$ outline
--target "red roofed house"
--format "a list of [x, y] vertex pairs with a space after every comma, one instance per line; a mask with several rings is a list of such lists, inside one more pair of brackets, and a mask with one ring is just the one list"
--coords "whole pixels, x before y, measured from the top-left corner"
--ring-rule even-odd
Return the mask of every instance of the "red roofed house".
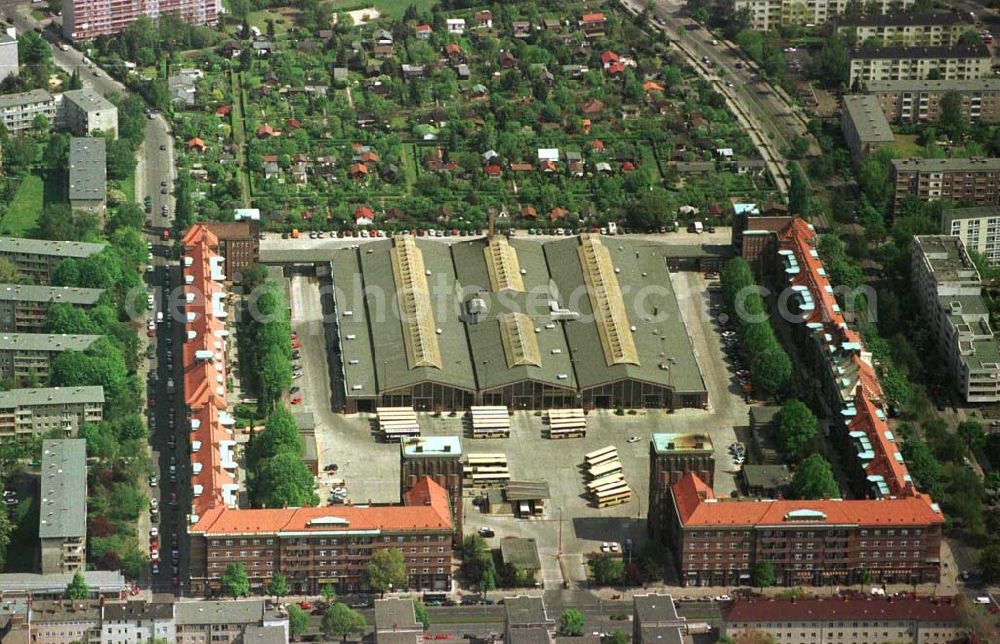
[[361, 163], [354, 163], [351, 167], [350, 172], [351, 176], [356, 180], [362, 179], [368, 176], [369, 172], [367, 166]]
[[591, 13], [584, 14], [578, 24], [584, 31], [588, 37], [599, 37], [604, 35], [606, 22], [606, 18], [603, 13]]
[[484, 171], [488, 177], [493, 178], [500, 178], [502, 174], [502, 169], [500, 165], [495, 163], [490, 163], [485, 166]]
[[609, 50], [602, 53], [600, 59], [604, 68], [606, 69], [613, 63], [620, 62], [620, 58], [618, 54]]
[[226, 106], [221, 106], [215, 110], [215, 114], [219, 116], [228, 116], [231, 112], [231, 106], [225, 105]]
[[264, 138], [275, 137], [280, 136], [280, 132], [268, 124], [265, 124], [257, 128], [256, 133], [257, 138]]
[[583, 114], [591, 115], [591, 116], [600, 114], [604, 108], [604, 104], [599, 100], [594, 99], [592, 100], [588, 100], [581, 104], [580, 109]]
[[371, 209], [365, 206], [361, 206], [356, 209], [354, 214], [356, 225], [363, 226], [369, 225], [374, 221], [375, 215]]
[[455, 59], [462, 56], [462, 52], [461, 47], [455, 43], [449, 43], [445, 48], [445, 52], [447, 56], [451, 59]]
[[533, 166], [529, 163], [511, 163], [510, 166], [511, 171], [518, 172], [530, 172], [533, 170]]
[[451, 584], [452, 535], [454, 523], [447, 491], [429, 477], [423, 477], [405, 494], [401, 506], [359, 506], [345, 505], [309, 508], [265, 509], [234, 509], [222, 507], [209, 510], [190, 528], [192, 554], [190, 580], [192, 593], [198, 595], [218, 593], [226, 566], [230, 563], [242, 563], [249, 575], [252, 588], [260, 588], [276, 572], [288, 578], [290, 593], [315, 595], [332, 577], [339, 592], [353, 592], [360, 588], [361, 578], [372, 555], [381, 549], [393, 548], [403, 551], [409, 589], [448, 590]]
[[521, 217], [527, 219], [537, 219], [537, 211], [535, 207], [531, 206], [523, 206], [520, 211]]
[[645, 92], [664, 92], [666, 88], [662, 84], [655, 81], [647, 81], [643, 83], [643, 88]]
[[[681, 585], [749, 585], [754, 566], [765, 559], [774, 566], [779, 585], [844, 585], [859, 583], [866, 572], [872, 583], [936, 583], [940, 577], [940, 550], [944, 515], [925, 497], [918, 495], [875, 500], [742, 500], [716, 499], [710, 487], [690, 471], [672, 486], [665, 519], [669, 522], [666, 542], [673, 547]], [[715, 557], [722, 552], [725, 559]]]
[[596, 139], [590, 142], [591, 147], [593, 151], [598, 152], [598, 151], [602, 152], [605, 150], [605, 146], [602, 140]]
[[204, 140], [198, 137], [194, 137], [188, 141], [187, 145], [187, 149], [190, 150], [196, 149], [200, 152], [204, 152], [207, 146]]
[[488, 10], [481, 11], [477, 11], [474, 15], [474, 19], [477, 21], [478, 27], [482, 28], [491, 29], [493, 26], [493, 18], [492, 13]]
[[555, 207], [550, 211], [549, 216], [549, 220], [554, 221], [559, 220], [565, 218], [569, 213], [569, 211], [561, 207]]
[[433, 35], [433, 30], [430, 25], [425, 24], [421, 24], [416, 27], [415, 31], [417, 38], [422, 39], [428, 39]]
[[625, 72], [625, 67], [622, 63], [616, 62], [612, 63], [605, 68], [609, 75], [616, 75]]
[[286, 123], [286, 128], [289, 130], [295, 130], [301, 128], [301, 122], [294, 118], [290, 118]]
[[954, 642], [967, 641], [967, 629], [962, 623], [957, 605], [951, 596], [917, 597], [910, 596], [888, 597], [871, 596], [858, 598], [820, 597], [737, 599], [722, 611], [726, 635], [736, 641], [751, 631], [766, 633], [780, 642], [829, 642], [836, 631], [836, 641], [853, 642]]

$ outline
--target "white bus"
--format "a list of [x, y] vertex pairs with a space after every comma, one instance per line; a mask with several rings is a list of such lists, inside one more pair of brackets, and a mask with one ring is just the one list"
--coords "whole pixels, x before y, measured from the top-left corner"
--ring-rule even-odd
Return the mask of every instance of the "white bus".
[[585, 464], [589, 467], [602, 463], [617, 457], [617, 448], [613, 446], [609, 446], [585, 455]]
[[616, 459], [590, 468], [588, 472], [591, 478], [595, 480], [617, 473], [622, 473], [622, 466], [619, 460]]
[[598, 508], [605, 507], [629, 502], [631, 499], [631, 489], [626, 485], [622, 485], [618, 487], [600, 492], [595, 494], [595, 501]]

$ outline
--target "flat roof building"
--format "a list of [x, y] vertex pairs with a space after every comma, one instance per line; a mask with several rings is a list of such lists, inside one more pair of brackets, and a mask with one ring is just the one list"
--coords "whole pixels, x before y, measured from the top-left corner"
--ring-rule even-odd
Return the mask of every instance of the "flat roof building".
[[893, 209], [897, 210], [902, 200], [911, 196], [924, 201], [944, 199], [978, 205], [997, 205], [1000, 194], [1000, 158], [972, 158], [929, 159], [925, 158], [893, 159], [891, 172], [894, 189]]
[[5, 32], [0, 33], [0, 82], [10, 76], [18, 77], [19, 73], [19, 58], [17, 34], [15, 27], [8, 27]]
[[417, 644], [422, 641], [424, 628], [422, 624], [417, 619], [413, 600], [401, 598], [377, 599], [374, 604], [375, 631], [374, 644]]
[[517, 570], [528, 574], [533, 577], [541, 571], [541, 564], [536, 540], [531, 538], [522, 538], [508, 537], [500, 540], [500, 549], [501, 559], [504, 564], [513, 566]]
[[549, 617], [542, 597], [536, 597], [519, 595], [504, 598], [505, 632], [505, 644], [545, 644], [551, 640], [551, 631], [556, 623]]
[[855, 164], [860, 163], [869, 154], [882, 147], [893, 145], [895, 141], [894, 135], [881, 107], [875, 97], [867, 94], [844, 95], [841, 116], [841, 125]]
[[945, 209], [942, 214], [941, 234], [955, 236], [961, 238], [968, 250], [974, 250], [984, 257], [991, 266], [1000, 265], [1000, 216], [1000, 206], [976, 206]]
[[[666, 269], [667, 246], [644, 241], [619, 239], [606, 243], [595, 234], [542, 243], [495, 238], [465, 241], [448, 246], [404, 236], [366, 244], [362, 249], [335, 251], [330, 262], [336, 302], [336, 334], [344, 371], [344, 410], [373, 411], [376, 406], [412, 406], [418, 409], [466, 409], [474, 404], [505, 405], [516, 410], [558, 407], [702, 407], [708, 397]], [[401, 322], [394, 299], [400, 301], [409, 315]], [[637, 283], [657, 285], [637, 295]]]
[[941, 101], [949, 93], [959, 94], [961, 115], [970, 122], [993, 123], [1000, 122], [1000, 78], [979, 78], [962, 80], [892, 80], [872, 81], [867, 83], [866, 91], [877, 99], [886, 117], [890, 122], [911, 123], [937, 122], [941, 115]]
[[119, 33], [141, 16], [147, 16], [154, 21], [162, 15], [176, 14], [187, 23], [201, 25], [216, 23], [218, 11], [221, 6], [214, 0], [160, 0], [155, 3], [102, 3], [91, 0], [62, 0], [63, 34], [66, 38], [77, 40], [88, 40], [101, 36]]
[[55, 121], [57, 113], [56, 101], [52, 94], [41, 89], [15, 94], [0, 95], [0, 118], [10, 133], [20, 132], [33, 128], [37, 117], [44, 116], [50, 124]]
[[42, 331], [50, 308], [53, 304], [63, 303], [86, 309], [92, 308], [99, 302], [103, 289], [9, 284], [0, 284], [0, 331], [26, 333]]
[[104, 244], [70, 241], [56, 241], [0, 237], [0, 257], [11, 261], [22, 276], [29, 277], [37, 284], [50, 284], [53, 272], [60, 262], [68, 258], [79, 259], [89, 257], [104, 250]]
[[40, 543], [41, 574], [60, 573], [75, 573], [84, 569], [86, 562], [86, 514], [87, 486], [86, 441], [82, 439], [51, 439], [43, 441], [40, 477], [40, 498], [38, 535]]
[[43, 380], [48, 377], [50, 362], [53, 357], [65, 351], [83, 351], [87, 349], [102, 336], [86, 335], [28, 333], [11, 333], [0, 335], [0, 377], [20, 381], [34, 381]]
[[638, 644], [681, 644], [685, 641], [684, 632], [686, 620], [678, 615], [671, 595], [667, 594], [649, 594], [633, 596], [633, 643]]
[[244, 599], [235, 601], [231, 600], [186, 602], [177, 602], [174, 607], [176, 640], [170, 640], [178, 644], [204, 644], [208, 642], [223, 644], [236, 644], [244, 642], [247, 634], [253, 634], [257, 628], [278, 627], [279, 631], [271, 632], [273, 644], [287, 644], [289, 640], [287, 614], [280, 614], [277, 609], [268, 608], [264, 599]]
[[74, 137], [70, 139], [68, 185], [68, 197], [73, 210], [82, 210], [96, 214], [103, 219], [106, 208], [107, 185], [106, 166], [106, 140], [102, 138], [86, 137]]
[[75, 90], [68, 90], [62, 94], [62, 104], [61, 109], [62, 125], [78, 136], [91, 136], [98, 133], [117, 138], [118, 134], [118, 116], [117, 107], [102, 95], [90, 88]]
[[30, 438], [37, 435], [60, 431], [72, 437], [84, 423], [97, 423], [103, 419], [104, 392], [102, 386], [81, 386], [77, 387], [59, 387], [0, 391], [0, 441]]
[[984, 403], [1000, 401], [1000, 344], [991, 326], [989, 312], [981, 296], [982, 284], [979, 274], [960, 237], [942, 236], [915, 236], [912, 254], [912, 268], [914, 288], [922, 313], [938, 343], [939, 350], [950, 366], [954, 380], [965, 400], [970, 403]]
[[651, 436], [649, 457], [650, 461], [649, 503], [648, 522], [654, 534], [658, 534], [664, 523], [664, 517], [669, 515], [670, 488], [689, 472], [696, 473], [704, 482], [714, 481], [715, 462], [713, 441], [708, 434], [699, 434], [655, 433]]
[[941, 78], [949, 80], [975, 79], [985, 77], [991, 73], [992, 56], [984, 44], [922, 47], [911, 47], [893, 46], [858, 48], [850, 52], [850, 84], [859, 83], [863, 85], [871, 81], [928, 79], [933, 71]]

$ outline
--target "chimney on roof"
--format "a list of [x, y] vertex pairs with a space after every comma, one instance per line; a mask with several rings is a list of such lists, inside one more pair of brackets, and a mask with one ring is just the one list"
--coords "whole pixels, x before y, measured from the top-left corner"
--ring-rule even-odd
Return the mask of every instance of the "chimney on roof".
[[444, 444], [443, 451], [446, 452], [451, 452], [451, 445], [447, 444], [445, 446]]

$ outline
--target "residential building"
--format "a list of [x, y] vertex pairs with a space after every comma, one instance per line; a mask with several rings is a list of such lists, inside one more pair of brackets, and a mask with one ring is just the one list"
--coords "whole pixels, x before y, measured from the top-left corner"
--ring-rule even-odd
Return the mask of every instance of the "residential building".
[[930, 78], [932, 70], [941, 78], [947, 80], [963, 80], [983, 78], [991, 73], [992, 56], [984, 44], [962, 45], [926, 47], [905, 47], [895, 46], [856, 48], [850, 54], [850, 83], [863, 85], [873, 81], [896, 80], [921, 80]]
[[245, 218], [240, 221], [228, 222], [206, 222], [205, 227], [218, 238], [218, 251], [224, 259], [225, 280], [232, 282], [239, 282], [243, 272], [258, 262], [259, 255], [260, 225], [259, 212], [257, 218]]
[[265, 628], [272, 639], [265, 640], [270, 644], [287, 644], [289, 640], [287, 615], [268, 608], [264, 599], [234, 600], [186, 602], [177, 602], [174, 607], [174, 615], [176, 639], [170, 641], [176, 644], [240, 644], [245, 642], [248, 634], [260, 633], [257, 629]]
[[176, 641], [176, 635], [174, 611], [175, 606], [174, 602], [150, 602], [143, 600], [129, 600], [117, 602], [106, 602], [102, 608], [101, 631], [101, 644], [132, 644], [138, 642], [147, 642], [158, 641], [171, 643]]
[[32, 601], [29, 610], [29, 629], [31, 641], [48, 644], [75, 644], [79, 642], [101, 642], [101, 602], [97, 600], [59, 600]]
[[181, 109], [195, 105], [196, 97], [196, 85], [199, 80], [203, 78], [204, 74], [201, 69], [191, 68], [185, 68], [168, 78], [168, 91], [170, 95], [170, 100], [172, 105]]
[[27, 438], [60, 430], [67, 436], [74, 436], [83, 423], [97, 423], [103, 419], [104, 390], [102, 386], [81, 386], [77, 387], [58, 387], [34, 389], [14, 389], [0, 392], [0, 441]]
[[57, 265], [65, 259], [83, 259], [103, 251], [104, 244], [67, 241], [52, 241], [21, 238], [0, 238], [0, 257], [13, 263], [21, 275], [31, 279], [34, 283], [44, 285], [51, 283], [53, 273]]
[[[782, 24], [791, 24], [814, 25], [822, 24], [844, 13], [852, 4], [851, 0], [816, 0], [805, 4], [799, 0], [736, 0], [734, 9], [738, 11], [745, 9], [749, 12], [751, 28], [760, 31], [771, 30]], [[907, 9], [914, 4], [916, 0], [876, 0], [865, 4], [866, 9], [878, 14], [898, 13]]]
[[9, 27], [2, 33], [0, 33], [0, 80], [3, 80], [10, 76], [19, 76], [19, 58], [17, 34], [15, 27]]
[[955, 236], [961, 238], [969, 251], [975, 251], [982, 255], [990, 265], [1000, 265], [1000, 244], [998, 244], [998, 235], [1000, 235], [1000, 206], [974, 206], [945, 209], [942, 213], [941, 234]]
[[97, 215], [103, 220], [106, 209], [107, 183], [106, 170], [106, 142], [105, 138], [75, 137], [70, 140], [68, 186], [68, 195], [72, 209], [86, 211]]
[[892, 164], [892, 181], [895, 187], [894, 193], [893, 210], [898, 209], [901, 201], [907, 197], [915, 197], [923, 201], [942, 199], [979, 205], [996, 205], [1000, 196], [1000, 158], [966, 158], [932, 159], [915, 157], [908, 159], [893, 159]]
[[109, 135], [113, 138], [117, 138], [118, 132], [118, 116], [117, 107], [93, 89], [67, 90], [62, 95], [61, 109], [57, 113], [57, 118], [61, 117], [59, 124], [78, 136], [91, 136], [97, 133]]
[[0, 284], [0, 331], [25, 333], [42, 331], [49, 310], [53, 304], [64, 303], [86, 309], [91, 308], [97, 304], [103, 292], [102, 289], [11, 284]]
[[747, 261], [758, 280], [772, 267], [777, 256], [779, 232], [787, 229], [794, 217], [787, 214], [772, 216], [762, 215], [748, 209], [741, 209], [734, 212], [732, 231], [732, 244], [735, 254]]
[[915, 236], [912, 258], [912, 275], [914, 290], [931, 333], [937, 338], [939, 352], [949, 365], [956, 384], [967, 403], [986, 403], [1000, 401], [1000, 347], [991, 326], [989, 312], [981, 296], [982, 284], [978, 270], [972, 261], [961, 238], [953, 235]]
[[921, 46], [950, 46], [959, 44], [962, 35], [968, 31], [975, 31], [975, 25], [967, 20], [964, 15], [954, 11], [922, 13], [898, 12], [879, 14], [870, 14], [854, 17], [837, 19], [837, 31], [843, 36], [854, 35], [858, 45], [868, 42], [875, 41], [882, 45]]
[[423, 624], [417, 621], [413, 600], [401, 598], [375, 599], [374, 608], [374, 644], [420, 644], [423, 639]]
[[685, 586], [749, 585], [755, 564], [766, 561], [774, 567], [779, 585], [850, 585], [869, 578], [873, 583], [936, 583], [940, 576], [940, 550], [944, 517], [939, 508], [926, 497], [918, 494], [875, 500], [819, 500], [811, 501], [718, 499], [693, 472], [672, 487], [672, 506], [667, 542], [672, 548], [680, 581]]
[[663, 517], [669, 514], [670, 488], [688, 472], [694, 472], [710, 485], [709, 481], [714, 481], [715, 460], [713, 443], [709, 435], [703, 434], [654, 433], [651, 438], [649, 454], [650, 464], [650, 472], [648, 508], [649, 523], [655, 535], [664, 524]]
[[318, 594], [322, 585], [332, 583], [344, 594], [358, 589], [367, 563], [375, 550], [394, 548], [402, 550], [411, 589], [446, 590], [451, 587], [452, 535], [454, 525], [447, 491], [429, 478], [423, 478], [406, 494], [400, 506], [345, 506], [277, 509], [241, 509], [214, 507], [204, 512], [189, 530], [191, 541], [191, 590], [194, 595], [218, 594], [227, 563], [242, 562], [250, 578], [251, 587], [259, 590], [274, 573], [283, 573], [293, 594]]
[[505, 620], [504, 644], [545, 644], [551, 641], [551, 632], [555, 625], [555, 621], [548, 616], [543, 599], [539, 596], [520, 596], [507, 597], [503, 600]]
[[947, 95], [953, 93], [960, 97], [960, 107], [962, 116], [971, 123], [1000, 123], [1000, 78], [983, 78], [966, 80], [886, 80], [868, 82], [866, 92], [874, 96], [879, 103], [885, 116], [890, 122], [907, 123], [937, 122], [941, 116], [941, 101]]
[[851, 642], [855, 644], [881, 644], [887, 642], [906, 644], [922, 644], [966, 641], [969, 629], [963, 625], [958, 609], [951, 597], [941, 596], [920, 597], [912, 596], [890, 597], [872, 596], [858, 598], [820, 597], [737, 599], [722, 609], [725, 635], [737, 640], [748, 631], [767, 632], [779, 642], [809, 642], [817, 644], [831, 644], [835, 642]]
[[461, 441], [456, 436], [425, 436], [405, 439], [400, 441], [401, 453], [401, 494], [413, 487], [421, 478], [430, 477], [439, 485], [448, 491], [452, 510], [456, 524], [456, 537], [461, 540], [463, 479], [463, 471]]
[[169, 13], [177, 15], [185, 22], [199, 25], [216, 24], [220, 5], [216, 0], [158, 0], [154, 2], [117, 2], [86, 0], [63, 0], [62, 8], [63, 34], [66, 38], [77, 40], [89, 40], [101, 36], [119, 33], [141, 16], [147, 16], [154, 20]]
[[0, 378], [22, 381], [43, 381], [47, 378], [50, 361], [56, 355], [64, 351], [84, 351], [102, 336], [94, 335], [45, 334], [11, 333], [0, 335]]
[[671, 595], [667, 594], [633, 595], [633, 631], [632, 640], [634, 644], [681, 644], [685, 642], [686, 622], [685, 618], [678, 616]]
[[86, 441], [82, 439], [48, 439], [43, 441], [40, 477], [40, 493], [38, 538], [40, 543], [41, 574], [60, 573], [73, 573], [84, 570], [86, 563], [87, 472], [86, 457]]
[[[0, 577], [0, 591], [5, 599], [31, 596], [34, 600], [45, 599], [60, 599], [75, 573], [38, 574], [34, 573], [2, 573]], [[120, 571], [80, 570], [90, 591], [90, 597], [112, 599], [123, 596], [127, 589], [125, 578]]]
[[21, 93], [4, 95], [0, 96], [0, 117], [8, 131], [12, 133], [21, 132], [33, 128], [37, 117], [44, 116], [50, 124], [55, 121], [57, 112], [55, 99], [50, 93], [44, 90], [37, 89]]
[[874, 96], [865, 94], [844, 95], [841, 116], [841, 123], [843, 132], [855, 164], [859, 164], [865, 157], [879, 148], [893, 145], [895, 141], [894, 135], [880, 105]]

